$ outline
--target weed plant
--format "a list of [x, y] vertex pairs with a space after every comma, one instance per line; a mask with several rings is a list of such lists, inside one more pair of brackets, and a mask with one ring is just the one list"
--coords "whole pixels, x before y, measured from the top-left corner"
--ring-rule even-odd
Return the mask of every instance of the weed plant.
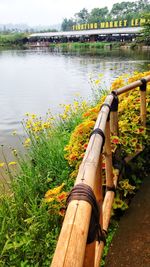
[[[69, 173], [71, 172], [71, 168], [68, 163], [64, 158], [64, 148], [69, 141], [71, 133], [74, 129], [81, 121], [81, 115], [84, 111], [84, 107], [78, 107], [72, 111], [69, 105], [69, 110], [65, 111], [59, 121], [48, 124], [48, 120], [43, 122], [41, 119], [37, 119], [33, 113], [30, 117], [28, 113], [28, 118], [25, 123], [28, 136], [24, 143], [27, 149], [26, 158], [20, 157], [15, 152], [20, 171], [14, 177], [14, 164], [7, 164], [10, 172], [13, 179], [10, 183], [10, 189], [6, 195], [2, 194], [0, 198], [0, 224], [1, 228], [0, 233], [0, 266], [35, 266], [49, 266], [53, 253], [58, 235], [60, 230], [62, 219], [62, 214], [59, 214], [62, 203], [61, 201], [54, 204], [48, 203], [44, 200], [44, 196], [49, 188], [53, 189], [64, 182], [65, 191], [68, 191], [75, 181], [69, 179]], [[69, 118], [64, 122], [65, 115]], [[40, 125], [44, 129], [40, 129]]]

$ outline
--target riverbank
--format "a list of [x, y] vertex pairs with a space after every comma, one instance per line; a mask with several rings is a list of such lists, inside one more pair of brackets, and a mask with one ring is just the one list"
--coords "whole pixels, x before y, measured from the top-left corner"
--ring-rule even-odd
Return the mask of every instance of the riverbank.
[[28, 39], [27, 38], [27, 34], [23, 33], [10, 33], [12, 34], [8, 33], [10, 34], [0, 34], [0, 47], [4, 48], [8, 47], [9, 48], [19, 47], [23, 47], [26, 43]]
[[77, 51], [75, 50], [85, 51], [85, 53], [88, 49], [90, 51], [95, 49], [96, 50], [111, 50], [120, 49], [129, 50], [127, 49], [135, 50], [150, 51], [150, 46], [147, 46], [143, 44], [139, 44], [135, 42], [124, 43], [122, 42], [83, 42], [73, 42], [71, 43], [67, 42], [69, 43], [50, 43], [49, 46], [50, 48], [55, 50], [56, 51]]
[[[0, 200], [0, 213], [1, 237], [0, 244], [1, 258], [0, 262], [2, 267], [8, 264], [18, 266], [22, 265], [37, 266], [49, 266], [54, 251], [61, 226], [65, 210], [65, 202], [68, 192], [73, 185], [81, 161], [84, 155], [90, 135], [94, 125], [101, 105], [105, 97], [106, 91], [102, 92], [97, 104], [90, 106], [84, 101], [80, 103], [76, 101], [72, 105], [64, 105], [64, 111], [56, 120], [49, 112], [44, 120], [38, 117], [34, 114], [26, 114], [25, 127], [28, 136], [23, 144], [26, 149], [26, 157], [19, 156], [19, 152], [13, 149], [14, 161], [10, 162], [1, 162], [0, 169], [8, 174], [10, 178], [9, 186], [10, 188], [9, 194], [1, 195]], [[139, 90], [135, 90], [134, 92], [126, 94], [126, 98], [121, 97], [119, 107], [119, 120], [120, 138], [113, 137], [112, 142], [113, 152], [122, 144], [124, 155], [131, 154], [137, 149], [141, 150], [143, 145], [147, 144], [148, 139], [144, 128], [139, 125]], [[139, 181], [138, 177], [127, 177], [120, 180], [113, 208], [115, 214], [118, 210], [123, 211], [128, 208], [129, 201], [136, 191], [139, 185]], [[132, 77], [126, 75], [115, 80], [112, 84], [111, 89], [115, 89], [122, 86], [126, 83], [134, 81], [149, 74], [150, 72], [145, 73], [137, 73]], [[17, 174], [14, 168], [17, 164], [20, 171]], [[149, 120], [150, 111], [148, 108], [148, 122]], [[100, 85], [100, 81], [96, 80], [95, 83]], [[130, 101], [130, 107], [127, 105]], [[110, 240], [110, 235], [107, 239]], [[104, 170], [105, 165], [103, 161]]]
[[133, 49], [131, 50], [146, 51], [150, 51], [150, 46], [143, 44], [139, 44], [135, 42], [134, 44], [134, 42], [132, 43], [121, 45], [120, 46], [121, 49], [128, 50]]
[[57, 50], [61, 50], [61, 49], [70, 51], [73, 50], [88, 50], [95, 49], [115, 49], [119, 47], [120, 47], [120, 43], [114, 42], [73, 42], [69, 43], [70, 42], [66, 43], [51, 43], [50, 42], [49, 47]]

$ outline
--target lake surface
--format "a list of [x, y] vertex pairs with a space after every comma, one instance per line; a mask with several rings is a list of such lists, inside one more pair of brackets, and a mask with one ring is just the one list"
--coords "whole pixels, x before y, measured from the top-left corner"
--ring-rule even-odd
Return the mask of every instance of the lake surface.
[[97, 55], [93, 53], [87, 55], [64, 53], [54, 53], [47, 49], [35, 49], [33, 50], [16, 50], [0, 51], [0, 79], [1, 83], [0, 88], [0, 145], [4, 145], [13, 147], [18, 145], [13, 136], [12, 138], [12, 131], [16, 129], [20, 136], [23, 134], [21, 121], [22, 121], [26, 112], [29, 112], [44, 116], [49, 108], [51, 109], [52, 113], [56, 113], [60, 111], [60, 104], [73, 102], [78, 92], [82, 98], [91, 99], [92, 93], [91, 86], [89, 82], [89, 75], [92, 74], [92, 76], [96, 78], [101, 72], [105, 81], [105, 87], [109, 88], [111, 81], [123, 73], [131, 73], [134, 71], [141, 71], [149, 69], [150, 59], [150, 52], [118, 51], [103, 51]]

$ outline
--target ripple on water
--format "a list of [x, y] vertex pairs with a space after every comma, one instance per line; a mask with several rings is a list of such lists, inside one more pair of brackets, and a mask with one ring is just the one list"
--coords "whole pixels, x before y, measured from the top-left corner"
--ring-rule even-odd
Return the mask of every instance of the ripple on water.
[[89, 81], [89, 74], [92, 73], [93, 77], [97, 77], [98, 74], [102, 73], [105, 81], [104, 88], [109, 88], [111, 81], [123, 73], [131, 73], [135, 71], [143, 71], [148, 69], [148, 64], [150, 64], [150, 53], [146, 52], [122, 51], [103, 51], [98, 54], [87, 55], [63, 53], [53, 53], [46, 49], [37, 49], [32, 50], [18, 50], [0, 51], [0, 67], [1, 79], [0, 102], [1, 111], [0, 122], [0, 144], [4, 143], [6, 145], [11, 146], [18, 145], [12, 136], [12, 131], [16, 129], [21, 137], [23, 133], [21, 122], [26, 112], [35, 113], [40, 115], [44, 115], [50, 107], [52, 113], [56, 113], [60, 110], [59, 103], [72, 103], [76, 93], [80, 93], [83, 98], [88, 99], [92, 94], [92, 92]]

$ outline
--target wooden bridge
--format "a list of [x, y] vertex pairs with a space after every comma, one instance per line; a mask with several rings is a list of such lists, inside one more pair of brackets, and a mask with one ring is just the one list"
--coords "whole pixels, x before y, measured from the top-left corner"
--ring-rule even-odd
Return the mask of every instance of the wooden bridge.
[[[52, 267], [96, 267], [100, 266], [100, 263], [110, 220], [112, 207], [114, 199], [116, 186], [120, 171], [116, 169], [114, 177], [113, 170], [111, 144], [110, 139], [111, 135], [119, 135], [118, 128], [118, 96], [124, 93], [139, 87], [140, 101], [140, 114], [142, 126], [146, 127], [146, 85], [150, 80], [150, 75], [121, 88], [111, 92], [106, 98], [98, 115], [94, 129], [91, 135], [85, 155], [79, 169], [78, 175], [75, 182], [75, 185], [68, 198], [68, 206], [59, 238], [51, 266]], [[105, 173], [106, 177], [106, 192], [103, 200], [102, 187], [102, 150], [105, 157], [106, 169]]]

